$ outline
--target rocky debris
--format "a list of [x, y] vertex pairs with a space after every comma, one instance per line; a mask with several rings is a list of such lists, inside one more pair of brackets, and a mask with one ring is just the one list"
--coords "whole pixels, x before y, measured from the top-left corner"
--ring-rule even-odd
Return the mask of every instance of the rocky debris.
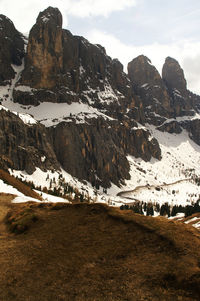
[[167, 122], [156, 128], [159, 130], [163, 132], [173, 133], [180, 134], [182, 131], [182, 129], [179, 123], [180, 122], [174, 121], [170, 121], [172, 122]]
[[11, 168], [20, 170], [24, 170], [30, 174], [34, 172], [36, 166], [45, 171], [48, 170], [59, 170], [60, 166], [57, 160], [54, 152], [52, 146], [52, 141], [50, 140], [50, 136], [46, 128], [42, 125], [38, 123], [33, 125], [28, 125], [23, 122], [19, 117], [12, 113], [4, 110], [0, 110], [0, 146], [1, 144], [0, 153], [0, 167], [4, 169]]
[[15, 73], [11, 65], [12, 64], [17, 65], [21, 65], [22, 63], [22, 59], [24, 56], [24, 38], [21, 33], [18, 32], [15, 27], [11, 20], [9, 19], [5, 16], [1, 14], [0, 15], [0, 45], [1, 43], [0, 52], [0, 85], [6, 85], [9, 81], [15, 77]]
[[134, 87], [136, 94], [138, 94], [142, 100], [146, 117], [149, 118], [149, 113], [153, 112], [158, 115], [159, 119], [161, 116], [169, 118], [173, 116], [173, 111], [170, 105], [170, 99], [169, 95], [160, 75], [154, 66], [152, 65], [150, 60], [144, 55], [141, 55], [131, 61], [128, 65], [128, 75]]
[[129, 179], [129, 164], [126, 157], [128, 153], [136, 157], [141, 157], [146, 161], [150, 160], [152, 156], [158, 159], [161, 159], [161, 151], [159, 146], [157, 140], [150, 136], [149, 132], [144, 129], [138, 128], [135, 126], [130, 129], [130, 124], [122, 123], [115, 121], [106, 122], [103, 118], [90, 120], [90, 124], [59, 123], [53, 130], [53, 137], [55, 152], [60, 163], [66, 171], [81, 180], [86, 179], [94, 185], [100, 185], [104, 187], [109, 187], [111, 182], [117, 185], [120, 185], [124, 179]]

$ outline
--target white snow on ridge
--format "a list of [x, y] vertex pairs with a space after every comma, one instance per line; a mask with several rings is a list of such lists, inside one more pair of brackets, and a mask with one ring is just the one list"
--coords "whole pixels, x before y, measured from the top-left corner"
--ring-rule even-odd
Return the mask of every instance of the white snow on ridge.
[[61, 197], [54, 196], [46, 193], [35, 190], [37, 193], [41, 195], [45, 203], [47, 202], [48, 203], [70, 203], [69, 201]]
[[[41, 203], [41, 201], [39, 200], [25, 195], [12, 186], [5, 183], [0, 179], [0, 193], [3, 193], [12, 194], [16, 196], [13, 200], [12, 202], [15, 203], [33, 202], [37, 202]], [[42, 196], [43, 200], [42, 202], [58, 203], [59, 202], [69, 203], [69, 201], [61, 197], [59, 197], [51, 195], [38, 191], [36, 191], [38, 194]]]
[[[22, 105], [13, 102], [13, 89], [24, 92], [32, 93], [35, 89], [28, 86], [21, 85], [17, 86], [16, 85], [20, 78], [22, 72], [24, 68], [24, 59], [21, 66], [11, 65], [16, 74], [14, 79], [6, 86], [0, 86], [0, 100], [3, 106], [8, 109], [15, 114], [19, 112], [19, 116], [25, 123], [32, 124], [37, 122], [33, 120], [34, 119], [41, 122], [43, 124], [48, 127], [53, 126], [63, 121], [70, 122], [74, 120], [78, 123], [86, 123], [87, 119], [96, 118], [100, 116], [106, 119], [112, 120], [113, 119], [92, 107], [79, 101], [80, 102], [73, 102], [72, 104], [62, 103], [58, 103], [44, 102], [37, 106], [28, 106]], [[97, 93], [100, 101], [108, 104], [114, 101], [119, 101], [117, 96], [110, 85], [107, 82], [105, 85], [105, 91], [100, 91]], [[90, 95], [88, 95], [88, 92], [98, 92], [92, 89], [90, 89], [84, 93], [87, 99], [89, 104], [91, 104]], [[85, 72], [84, 68], [80, 65], [80, 74], [83, 74]], [[77, 95], [72, 91], [65, 91], [71, 95]], [[28, 120], [28, 115], [32, 115], [33, 119], [30, 116]]]
[[23, 196], [23, 194], [17, 190], [17, 189], [12, 186], [5, 183], [0, 179], [0, 193], [6, 193], [15, 195], [19, 196]]
[[[179, 122], [183, 121], [187, 121], [191, 120], [200, 119], [200, 114], [199, 114], [195, 112], [195, 114], [193, 115], [188, 116], [176, 117], [176, 119], [173, 118], [169, 119], [168, 118], [165, 122], [164, 121], [162, 125], [165, 124], [167, 124], [174, 121]], [[158, 115], [154, 113], [155, 116], [161, 116], [159, 115]]]
[[148, 84], [150, 83], [144, 83], [146, 84], [141, 85], [141, 88], [145, 88], [150, 85]]
[[18, 86], [17, 87], [16, 85], [15, 90], [25, 92], [32, 93], [32, 91], [36, 90], [28, 86], [20, 85]]
[[98, 95], [99, 100], [103, 103], [105, 103], [109, 104], [115, 101], [118, 101], [118, 98], [110, 85], [111, 84], [106, 83], [104, 86], [105, 91], [101, 91], [97, 93]]
[[[100, 112], [96, 109], [92, 107], [87, 105], [79, 102], [75, 102], [71, 104], [63, 103], [58, 103], [44, 102], [37, 106], [30, 106], [26, 107], [21, 105], [17, 103], [13, 103], [12, 101], [4, 101], [3, 103], [8, 109], [17, 111], [18, 112], [22, 112], [28, 116], [27, 113], [33, 116], [35, 120], [39, 121], [47, 127], [55, 125], [63, 121], [69, 122], [72, 121], [72, 118], [75, 118], [77, 123], [86, 123], [85, 118], [97, 118], [100, 116], [106, 119], [112, 120], [112, 118]], [[19, 116], [23, 117], [22, 114]]]
[[[8, 109], [12, 112], [20, 117], [25, 123], [29, 124], [33, 124], [39, 121], [46, 126], [53, 126], [63, 121], [70, 122], [74, 119], [78, 123], [85, 123], [86, 119], [97, 118], [100, 116], [106, 119], [112, 120], [112, 118], [100, 112], [95, 108], [81, 102], [74, 102], [70, 104], [64, 103], [58, 103], [44, 102], [37, 106], [25, 106], [18, 103], [14, 103], [12, 97], [14, 88], [17, 90], [32, 93], [33, 89], [28, 86], [16, 86], [16, 84], [20, 78], [22, 72], [24, 68], [24, 61], [21, 66], [17, 66], [13, 65], [12, 66], [16, 73], [16, 77], [12, 80], [10, 85], [4, 86], [0, 86], [0, 101], [3, 103], [1, 109]], [[105, 94], [99, 95], [106, 101], [114, 97], [117, 99], [112, 90], [108, 87], [106, 87]], [[68, 92], [72, 95], [72, 90]], [[32, 115], [33, 117], [29, 116]]]
[[37, 199], [33, 198], [23, 195], [22, 196], [18, 196], [13, 199], [12, 202], [13, 203], [21, 203], [30, 202], [34, 202], [41, 203], [41, 201]]
[[186, 224], [188, 224], [195, 221], [199, 219], [198, 217], [194, 217], [184, 222]]
[[[20, 113], [13, 111], [11, 111], [11, 112], [19, 117], [24, 123], [29, 125], [36, 124], [37, 122], [33, 117], [28, 114]], [[0, 110], [3, 110], [8, 111], [8, 108], [4, 107], [5, 106], [0, 105]]]

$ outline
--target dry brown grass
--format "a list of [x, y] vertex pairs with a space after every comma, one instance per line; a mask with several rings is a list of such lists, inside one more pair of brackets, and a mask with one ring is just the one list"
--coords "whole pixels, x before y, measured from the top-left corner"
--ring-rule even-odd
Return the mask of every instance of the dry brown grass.
[[16, 220], [26, 212], [34, 213], [38, 217], [38, 221], [32, 224], [23, 234], [17, 235], [11, 234], [1, 239], [0, 248], [0, 292], [1, 300], [41, 300], [92, 301], [130, 301], [149, 300], [170, 301], [177, 300], [190, 301], [199, 300], [200, 290], [200, 256], [199, 252], [200, 244], [200, 233], [190, 226], [160, 218], [145, 217], [135, 214], [131, 211], [122, 211], [98, 204], [59, 204], [57, 209], [55, 205], [35, 204], [12, 204], [10, 210]]
[[26, 185], [14, 177], [12, 176], [7, 172], [1, 169], [0, 170], [0, 179], [1, 179], [8, 184], [14, 187], [25, 195], [29, 197], [36, 198], [34, 199], [42, 200], [41, 196], [30, 188], [30, 187]]

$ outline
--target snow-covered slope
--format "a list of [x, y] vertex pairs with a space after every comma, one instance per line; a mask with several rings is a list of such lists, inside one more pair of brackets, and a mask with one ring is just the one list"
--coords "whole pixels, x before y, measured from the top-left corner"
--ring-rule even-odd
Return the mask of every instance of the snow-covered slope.
[[[24, 62], [21, 66], [17, 66], [13, 65], [12, 66], [16, 74], [14, 78], [9, 85], [4, 86], [0, 86], [0, 100], [1, 104], [0, 109], [8, 110], [12, 112], [20, 117], [24, 123], [29, 124], [33, 124], [39, 121], [47, 127], [54, 126], [63, 121], [67, 122], [86, 123], [88, 119], [101, 117], [108, 120], [112, 120], [112, 118], [104, 114], [104, 113], [89, 105], [81, 102], [81, 100], [70, 104], [64, 103], [55, 103], [49, 102], [41, 103], [37, 106], [28, 106], [22, 105], [13, 101], [13, 89], [26, 92], [31, 94], [34, 89], [28, 86], [16, 86], [16, 85], [20, 78], [22, 72], [24, 68]], [[111, 98], [110, 93], [107, 93], [107, 98]]]
[[172, 205], [179, 204], [184, 206], [198, 200], [200, 195], [200, 187], [196, 181], [200, 176], [200, 146], [196, 145], [189, 137], [185, 130], [180, 134], [174, 134], [164, 133], [157, 130], [152, 126], [147, 126], [151, 132], [159, 141], [162, 152], [162, 158], [160, 161], [153, 158], [150, 162], [146, 162], [139, 158], [128, 156], [131, 168], [130, 172], [131, 178], [122, 187], [113, 186], [105, 192], [101, 187], [99, 191], [94, 190], [88, 182], [84, 184], [72, 177], [63, 170], [60, 172], [47, 172], [45, 173], [38, 169], [31, 175], [18, 171], [13, 171], [14, 175], [25, 179], [28, 181], [33, 181], [36, 185], [49, 188], [52, 181], [54, 179], [55, 186], [59, 186], [60, 173], [68, 184], [78, 188], [79, 192], [84, 192], [90, 195], [95, 201], [108, 203], [109, 205], [119, 206], [123, 204], [135, 202], [133, 200], [163, 204], [167, 202]]
[[[149, 162], [144, 162], [143, 160], [128, 156], [131, 168], [130, 175], [131, 173], [131, 179], [125, 182], [126, 184], [121, 191], [127, 191], [120, 195], [127, 198], [131, 198], [146, 202], [157, 202], [161, 204], [168, 202], [172, 204], [179, 204], [186, 205], [199, 199], [200, 193], [200, 186], [195, 182], [200, 176], [200, 147], [189, 138], [188, 134], [185, 130], [180, 134], [171, 134], [156, 130], [154, 126], [147, 125], [147, 127], [155, 138], [159, 141], [162, 153], [162, 158], [160, 161], [153, 159]], [[119, 189], [115, 189], [115, 193], [119, 192]]]
[[[14, 187], [5, 183], [4, 181], [0, 179], [0, 193], [13, 194], [14, 196], [13, 201], [11, 202], [15, 203], [34, 202], [41, 202], [40, 200], [24, 195], [24, 194]], [[69, 203], [70, 202], [65, 199], [60, 197], [50, 195], [43, 192], [37, 191], [36, 191], [39, 195], [40, 193], [43, 200], [42, 202], [60, 203], [59, 202]]]

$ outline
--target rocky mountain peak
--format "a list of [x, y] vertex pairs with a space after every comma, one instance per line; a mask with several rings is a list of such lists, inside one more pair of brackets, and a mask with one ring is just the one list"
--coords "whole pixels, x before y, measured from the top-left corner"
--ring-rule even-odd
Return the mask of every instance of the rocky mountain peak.
[[[171, 117], [172, 111], [170, 104], [170, 98], [168, 94], [167, 90], [159, 73], [155, 67], [151, 63], [150, 59], [143, 55], [141, 55], [130, 61], [128, 65], [128, 75], [135, 89], [135, 93], [139, 95], [143, 102], [146, 117], [150, 123], [152, 122], [156, 124], [163, 122], [163, 117]], [[155, 113], [161, 117], [155, 119]]]
[[33, 88], [52, 88], [56, 86], [58, 76], [62, 70], [63, 64], [62, 32], [62, 16], [59, 10], [55, 8], [50, 7], [45, 10], [39, 14], [36, 23], [32, 28], [30, 32], [27, 51], [27, 55], [25, 65], [25, 69], [22, 76], [21, 84], [30, 86]]
[[174, 90], [175, 89], [179, 91], [182, 95], [185, 95], [187, 90], [187, 86], [183, 70], [180, 66], [178, 62], [174, 58], [168, 57], [167, 57], [163, 66], [162, 73], [162, 77], [170, 92]]
[[[127, 159], [128, 155], [139, 157], [147, 161], [154, 157], [161, 160], [161, 150], [157, 141], [151, 135], [144, 123], [154, 124], [161, 130], [180, 133], [183, 126], [189, 131], [194, 140], [199, 142], [199, 137], [196, 132], [192, 131], [189, 123], [179, 124], [174, 119], [173, 124], [167, 124], [167, 119], [193, 114], [194, 110], [190, 103], [194, 103], [196, 107], [199, 100], [188, 93], [183, 96], [182, 92], [186, 87], [183, 71], [175, 60], [167, 57], [164, 69], [168, 68], [164, 81], [147, 56], [141, 55], [131, 61], [128, 65], [128, 75], [123, 72], [123, 65], [116, 59], [111, 59], [102, 46], [92, 44], [83, 37], [75, 36], [67, 30], [62, 28], [62, 15], [57, 8], [50, 7], [40, 13], [30, 32], [25, 60], [25, 64], [16, 70], [15, 80], [9, 83], [7, 92], [3, 96], [3, 106], [7, 105], [5, 99], [16, 102], [16, 107], [33, 116], [37, 121], [43, 123], [42, 128], [39, 123], [22, 125], [19, 118], [6, 112], [0, 116], [3, 124], [8, 123], [3, 132], [6, 137], [12, 134], [17, 140], [3, 139], [0, 155], [5, 157], [9, 150], [10, 155], [6, 157], [6, 163], [2, 163], [4, 167], [12, 166], [18, 169], [25, 169], [29, 172], [33, 171], [35, 166], [45, 169], [58, 169], [60, 165], [70, 174], [81, 180], [86, 180], [98, 186], [109, 187], [111, 182], [117, 185], [129, 178], [129, 163]], [[2, 36], [2, 45], [7, 47], [1, 52], [1, 68], [6, 61], [5, 71], [10, 67], [13, 74], [6, 79], [14, 78], [12, 52], [18, 44], [6, 44], [9, 29]], [[175, 83], [176, 91], [170, 92], [168, 76], [171, 72], [179, 76], [178, 82], [182, 79], [182, 91]], [[23, 162], [24, 150], [34, 158], [31, 165]], [[13, 28], [11, 31], [14, 37], [20, 36], [24, 47], [22, 36]], [[10, 53], [10, 57], [3, 61], [5, 54]], [[11, 152], [11, 148], [15, 149], [20, 146], [18, 152]], [[16, 129], [20, 129], [20, 136], [15, 135]], [[51, 150], [51, 156], [46, 151], [48, 145]], [[12, 123], [16, 123], [16, 128], [12, 128]], [[21, 136], [27, 138], [22, 141]], [[45, 162], [40, 160], [45, 157]], [[30, 134], [33, 139], [29, 139]], [[21, 158], [18, 162], [16, 158]]]
[[0, 27], [1, 27], [0, 31], [2, 32], [3, 30], [7, 30], [9, 28], [12, 30], [14, 26], [13, 22], [7, 17], [5, 15], [1, 14], [0, 15]]
[[9, 80], [10, 80], [15, 77], [15, 73], [11, 65], [11, 64], [20, 65], [21, 65], [22, 59], [24, 56], [24, 40], [22, 34], [17, 31], [13, 23], [10, 19], [5, 16], [1, 14], [0, 17], [0, 45], [1, 43], [0, 52], [0, 84], [3, 85], [7, 84]]
[[132, 60], [132, 61], [128, 63], [128, 74], [131, 81], [139, 85], [142, 85], [146, 83], [150, 84], [160, 84], [161, 78], [158, 72], [154, 66], [152, 65], [151, 60], [147, 57], [143, 55], [140, 55]]
[[51, 23], [53, 26], [53, 22], [55, 26], [63, 27], [62, 26], [62, 15], [58, 8], [55, 8], [51, 6], [44, 10], [45, 11], [40, 12], [37, 18], [36, 23], [41, 23], [39, 22], [47, 23]]

